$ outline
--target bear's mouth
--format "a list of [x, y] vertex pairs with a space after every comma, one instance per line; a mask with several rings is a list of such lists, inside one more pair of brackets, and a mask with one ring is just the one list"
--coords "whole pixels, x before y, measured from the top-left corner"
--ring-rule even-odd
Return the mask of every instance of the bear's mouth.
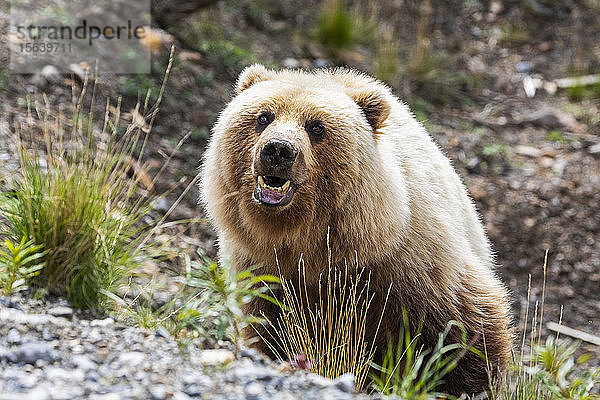
[[286, 205], [291, 201], [296, 188], [296, 186], [290, 180], [274, 176], [263, 176], [259, 175], [257, 178], [257, 183], [254, 192], [254, 199], [259, 203], [263, 205], [280, 207]]

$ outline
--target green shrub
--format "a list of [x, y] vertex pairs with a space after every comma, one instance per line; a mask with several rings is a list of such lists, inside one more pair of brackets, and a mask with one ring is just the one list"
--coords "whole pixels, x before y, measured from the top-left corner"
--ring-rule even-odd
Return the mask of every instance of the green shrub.
[[[542, 398], [556, 400], [571, 400], [600, 399], [600, 396], [591, 394], [594, 385], [600, 381], [600, 368], [583, 368], [585, 363], [589, 360], [590, 354], [585, 354], [575, 359], [574, 354], [579, 346], [579, 342], [571, 342], [567, 340], [558, 340], [553, 337], [548, 337], [545, 343], [540, 343], [535, 345], [532, 356], [525, 360], [533, 363], [525, 368], [527, 373], [531, 378], [530, 385], [541, 387]], [[582, 373], [577, 377], [577, 367], [583, 369]]]
[[[88, 88], [87, 79], [68, 119], [60, 113], [53, 114], [48, 106], [36, 109], [45, 145], [43, 151], [35, 142], [28, 144], [17, 140], [21, 173], [15, 178], [13, 192], [6, 194], [0, 214], [5, 220], [0, 235], [13, 240], [23, 238], [46, 251], [39, 261], [45, 265], [31, 281], [37, 286], [47, 288], [50, 292], [66, 296], [76, 308], [101, 308], [106, 297], [102, 293], [114, 290], [140, 261], [148, 256], [147, 235], [150, 227], [141, 225], [140, 220], [147, 212], [151, 199], [137, 193], [138, 177], [132, 180], [129, 176], [132, 165], [141, 161], [133, 155], [136, 148], [149, 133], [164, 89], [164, 82], [157, 101], [150, 110], [147, 103], [136, 107], [132, 121], [123, 128], [120, 123], [120, 100], [115, 108], [108, 99], [102, 129], [96, 129], [93, 110], [94, 98], [92, 94], [90, 111], [83, 111], [83, 103]], [[33, 136], [19, 130], [18, 137]]]

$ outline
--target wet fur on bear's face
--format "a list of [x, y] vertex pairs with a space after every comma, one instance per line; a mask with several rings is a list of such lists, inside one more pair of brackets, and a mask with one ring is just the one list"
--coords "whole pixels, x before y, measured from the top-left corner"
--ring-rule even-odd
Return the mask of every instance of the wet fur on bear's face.
[[[344, 70], [337, 70], [337, 76], [325, 71], [314, 73], [277, 73], [256, 65], [243, 72], [237, 84], [237, 95], [222, 113], [214, 129], [215, 154], [219, 165], [211, 168], [211, 173], [204, 184], [205, 192], [218, 192], [211, 199], [219, 198], [228, 205], [218, 208], [231, 212], [224, 220], [229, 220], [255, 235], [261, 233], [271, 238], [270, 242], [296, 241], [298, 236], [309, 233], [317, 218], [322, 222], [329, 218], [328, 213], [338, 209], [355, 187], [369, 186], [372, 179], [380, 174], [376, 170], [379, 164], [375, 144], [377, 132], [390, 111], [382, 92], [372, 88], [366, 90], [348, 85], [343, 80]], [[283, 169], [266, 164], [262, 155], [271, 143], [282, 143], [296, 154], [292, 165]], [[287, 190], [285, 196], [269, 191], [269, 187]], [[281, 205], [275, 203], [282, 197]]]

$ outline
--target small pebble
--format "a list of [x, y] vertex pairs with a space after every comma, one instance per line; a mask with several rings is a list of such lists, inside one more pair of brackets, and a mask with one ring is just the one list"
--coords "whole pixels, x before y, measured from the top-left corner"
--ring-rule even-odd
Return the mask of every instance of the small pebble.
[[167, 394], [166, 389], [164, 385], [157, 385], [150, 388], [150, 392], [153, 400], [162, 400], [166, 399]]
[[12, 344], [20, 344], [21, 342], [21, 336], [17, 329], [11, 328], [8, 333], [6, 337], [7, 343]]
[[347, 393], [353, 393], [354, 391], [355, 379], [355, 375], [351, 373], [346, 373], [336, 378], [333, 382], [335, 387]]
[[93, 327], [106, 327], [110, 326], [114, 324], [114, 319], [109, 317], [109, 318], [104, 319], [100, 320], [99, 319], [93, 320], [90, 322], [90, 326]]
[[56, 353], [48, 343], [38, 342], [30, 342], [19, 346], [6, 354], [5, 353], [5, 358], [11, 362], [16, 363], [36, 364], [37, 361], [45, 361], [47, 362], [56, 360], [58, 357]]
[[59, 317], [69, 317], [73, 315], [73, 309], [69, 307], [65, 306], [58, 306], [50, 308], [46, 311], [51, 315]]

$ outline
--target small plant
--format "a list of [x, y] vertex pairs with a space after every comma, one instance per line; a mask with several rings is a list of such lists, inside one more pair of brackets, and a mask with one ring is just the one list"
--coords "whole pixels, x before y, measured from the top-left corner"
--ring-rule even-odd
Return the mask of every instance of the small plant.
[[548, 142], [563, 146], [572, 146], [577, 144], [577, 140], [571, 137], [567, 137], [563, 132], [555, 130], [547, 132], [544, 138]]
[[600, 99], [600, 83], [595, 83], [597, 84], [575, 86], [567, 88], [566, 92], [569, 98], [573, 101], [580, 101], [584, 99]]
[[[319, 295], [318, 299], [309, 299], [304, 264], [300, 259], [297, 282], [281, 277], [282, 297], [281, 303], [282, 313], [278, 321], [269, 321], [267, 336], [262, 339], [278, 358], [288, 360], [296, 367], [309, 370], [325, 377], [333, 379], [345, 373], [352, 372], [356, 378], [355, 389], [360, 391], [364, 388], [370, 365], [376, 350], [374, 340], [370, 344], [366, 336], [366, 323], [373, 295], [370, 290], [370, 277], [363, 277], [364, 271], [358, 268], [339, 270], [330, 265], [326, 275], [318, 281]], [[383, 310], [379, 318], [378, 327], [383, 316]]]
[[483, 148], [481, 152], [482, 155], [487, 158], [491, 158], [497, 156], [505, 155], [508, 151], [508, 148], [506, 144], [498, 143], [486, 143]]
[[258, 60], [254, 53], [253, 53], [243, 46], [239, 46], [232, 42], [227, 40], [206, 40], [204, 39], [200, 48], [205, 53], [208, 60], [214, 65], [224, 69], [232, 74], [238, 73], [240, 71], [247, 65], [257, 62]]
[[[411, 334], [407, 314], [403, 311], [403, 330], [400, 334], [397, 343], [390, 341], [381, 366], [373, 366], [381, 373], [372, 375], [372, 385], [375, 390], [384, 395], [395, 395], [403, 399], [410, 400], [437, 398], [442, 395], [448, 398], [449, 396], [437, 392], [444, 381], [445, 376], [455, 368], [459, 359], [468, 351], [476, 352], [475, 349], [469, 347], [466, 342], [466, 332], [460, 324], [451, 320], [444, 331], [439, 334], [438, 341], [433, 349], [425, 349], [420, 342], [419, 328], [416, 334]], [[452, 328], [463, 330], [462, 343], [445, 344], [446, 340]]]
[[584, 354], [575, 359], [575, 355], [580, 343], [563, 339], [559, 340], [549, 336], [543, 344], [538, 338], [532, 348], [531, 353], [514, 362], [511, 368], [512, 372], [502, 393], [492, 393], [492, 399], [578, 400], [600, 400], [600, 395], [594, 393], [594, 386], [600, 382], [600, 368], [586, 368], [585, 364], [589, 359], [589, 354]]
[[381, 34], [382, 40], [378, 43], [375, 64], [375, 74], [377, 78], [391, 85], [396, 84], [400, 73], [400, 47], [392, 29]]
[[15, 245], [8, 238], [5, 242], [5, 250], [0, 249], [0, 287], [5, 294], [26, 289], [26, 282], [30, 279], [39, 274], [40, 270], [44, 267], [44, 263], [39, 260], [44, 257], [45, 253], [42, 245], [35, 245], [31, 240], [27, 242], [24, 236], [19, 243]]
[[500, 31], [501, 30], [499, 39], [503, 44], [508, 45], [512, 45], [516, 46], [531, 42], [530, 41], [531, 35], [525, 23], [520, 21], [515, 23], [507, 23], [500, 27]]
[[[523, 400], [527, 399], [536, 400], [600, 400], [600, 396], [594, 393], [594, 387], [600, 380], [600, 368], [586, 368], [584, 364], [588, 361], [589, 356], [584, 354], [575, 360], [574, 355], [580, 343], [549, 337], [543, 343], [541, 336], [546, 287], [547, 263], [548, 252], [546, 252], [543, 267], [543, 281], [541, 303], [536, 301], [533, 316], [529, 319], [531, 287], [531, 274], [529, 278], [527, 296], [527, 304], [521, 336], [520, 354], [513, 354], [513, 358], [503, 386], [496, 388], [490, 393], [490, 398], [497, 400]], [[560, 326], [562, 319], [562, 306], [559, 321]], [[526, 343], [530, 353], [526, 355]], [[577, 376], [580, 371], [584, 371], [581, 375]]]
[[[277, 303], [268, 293], [279, 281], [277, 277], [269, 275], [255, 275], [252, 269], [237, 273], [204, 257], [199, 261], [191, 261], [189, 256], [185, 255], [185, 275], [171, 278], [172, 283], [179, 285], [179, 289], [162, 306], [158, 306], [152, 297], [155, 290], [166, 290], [169, 285], [166, 281], [157, 282], [153, 279], [142, 287], [131, 281], [122, 297], [106, 291], [106, 295], [115, 303], [114, 314], [117, 319], [124, 318], [146, 329], [157, 329], [162, 327], [184, 347], [195, 339], [203, 340], [212, 338], [216, 340], [228, 339], [235, 344], [238, 354], [241, 347], [242, 332], [253, 324], [265, 322], [261, 317], [243, 314], [242, 310], [243, 306], [258, 297]], [[132, 299], [127, 298], [131, 293], [136, 293]]]
[[531, 358], [524, 361], [532, 361], [533, 365], [525, 368], [527, 373], [531, 378], [530, 385], [541, 385], [544, 399], [559, 400], [577, 400], [600, 399], [600, 396], [591, 393], [594, 385], [600, 381], [600, 368], [586, 369], [580, 376], [576, 376], [576, 367], [581, 368], [589, 359], [589, 354], [585, 354], [574, 360], [574, 354], [579, 346], [579, 342], [570, 342], [566, 340], [558, 340], [552, 337], [548, 337], [545, 343], [536, 344]]
[[136, 283], [131, 282], [122, 298], [111, 292], [104, 293], [113, 301], [116, 306], [113, 311], [116, 319], [125, 319], [145, 329], [157, 330], [162, 327], [183, 346], [197, 338], [209, 336], [207, 317], [208, 310], [199, 297], [200, 293], [193, 293], [184, 285], [163, 305], [157, 306], [152, 295], [155, 287], [165, 289], [152, 280], [146, 285], [136, 288], [137, 294], [130, 300], [125, 299], [132, 288], [136, 287]]
[[353, 19], [350, 13], [341, 1], [331, 0], [323, 3], [322, 9], [317, 28], [317, 37], [320, 42], [327, 45], [333, 46], [338, 49], [347, 48], [354, 44], [357, 38], [355, 32]]
[[359, 43], [374, 45], [373, 40], [377, 25], [376, 19], [376, 15], [370, 15], [359, 6], [349, 7], [347, 3], [341, 0], [326, 0], [322, 5], [316, 28], [316, 39], [335, 53], [341, 50], [350, 49]]
[[186, 257], [186, 270], [185, 285], [196, 290], [200, 290], [198, 301], [212, 318], [211, 323], [214, 328], [213, 335], [219, 340], [226, 336], [235, 344], [239, 353], [241, 345], [240, 341], [243, 336], [243, 331], [252, 325], [264, 322], [262, 318], [251, 315], [247, 315], [242, 312], [242, 307], [252, 301], [257, 297], [278, 304], [277, 300], [268, 294], [272, 290], [271, 286], [280, 282], [277, 277], [270, 275], [255, 275], [251, 269], [237, 273], [233, 268], [226, 267], [205, 258], [200, 262], [191, 261]]

